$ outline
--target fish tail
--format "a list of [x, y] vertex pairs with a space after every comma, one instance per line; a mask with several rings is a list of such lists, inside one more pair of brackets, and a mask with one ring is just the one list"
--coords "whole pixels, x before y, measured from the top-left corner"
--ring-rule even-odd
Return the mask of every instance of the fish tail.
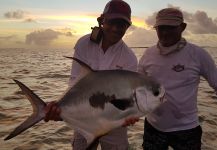
[[33, 112], [30, 117], [29, 117], [22, 123], [11, 132], [4, 140], [8, 140], [18, 135], [24, 131], [31, 127], [40, 121], [45, 117], [45, 113], [44, 108], [46, 105], [46, 103], [39, 98], [36, 94], [25, 85], [19, 81], [18, 80], [14, 80], [19, 87], [20, 87], [22, 91], [26, 96], [30, 102], [32, 106], [33, 110]]

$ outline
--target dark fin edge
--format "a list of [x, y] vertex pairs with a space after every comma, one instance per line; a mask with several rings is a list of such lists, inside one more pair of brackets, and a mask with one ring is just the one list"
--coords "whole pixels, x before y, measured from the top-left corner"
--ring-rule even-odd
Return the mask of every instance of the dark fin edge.
[[89, 65], [82, 61], [74, 57], [64, 56], [62, 57], [68, 58], [74, 60], [80, 64], [82, 66], [83, 66], [92, 72], [96, 72], [96, 70], [93, 70]]
[[20, 81], [16, 80], [14, 80], [19, 87], [20, 87], [22, 91], [26, 96], [30, 102], [32, 106], [33, 110], [33, 111], [32, 115], [28, 118], [22, 123], [11, 132], [4, 140], [8, 140], [18, 135], [43, 119], [45, 115], [44, 110], [43, 110], [46, 105], [46, 103], [41, 100], [35, 93], [22, 83]]

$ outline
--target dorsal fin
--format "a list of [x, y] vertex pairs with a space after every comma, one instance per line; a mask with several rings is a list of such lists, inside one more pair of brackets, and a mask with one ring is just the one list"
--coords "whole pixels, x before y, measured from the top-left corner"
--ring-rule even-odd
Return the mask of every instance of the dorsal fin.
[[80, 64], [81, 66], [87, 70], [89, 71], [87, 72], [94, 72], [96, 71], [92, 69], [89, 65], [82, 61], [74, 57], [64, 56], [66, 58], [72, 59], [73, 60]]
[[79, 76], [77, 77], [75, 82], [74, 83], [78, 82], [79, 80], [88, 74], [92, 72], [96, 72], [96, 71], [92, 69], [89, 65], [82, 61], [74, 57], [65, 56], [63, 57], [68, 58], [74, 60], [73, 64], [74, 62], [79, 64], [81, 67], [79, 74]]

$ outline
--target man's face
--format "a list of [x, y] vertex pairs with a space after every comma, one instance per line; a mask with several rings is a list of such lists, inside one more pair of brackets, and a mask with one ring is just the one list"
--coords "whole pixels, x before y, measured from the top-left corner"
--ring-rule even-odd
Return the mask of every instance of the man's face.
[[159, 41], [163, 46], [167, 47], [171, 46], [175, 44], [181, 39], [182, 33], [184, 30], [186, 26], [186, 24], [182, 24], [178, 26], [175, 26], [162, 25], [155, 27], [158, 37]]
[[120, 39], [121, 40], [129, 26], [129, 25], [125, 20], [121, 19], [111, 19], [109, 20], [105, 19], [105, 21], [103, 23], [103, 30], [104, 38], [105, 40], [109, 40], [109, 42], [115, 44], [113, 43], [117, 43]]

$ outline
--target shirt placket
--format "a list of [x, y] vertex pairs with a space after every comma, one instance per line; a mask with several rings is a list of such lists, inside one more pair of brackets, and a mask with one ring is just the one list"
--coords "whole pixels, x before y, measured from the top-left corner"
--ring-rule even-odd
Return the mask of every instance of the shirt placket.
[[111, 49], [109, 48], [106, 52], [105, 54], [104, 52], [101, 48], [100, 53], [100, 57], [99, 62], [100, 60], [99, 65], [99, 69], [101, 70], [105, 70], [109, 69], [110, 63], [109, 61], [112, 59], [110, 53]]

